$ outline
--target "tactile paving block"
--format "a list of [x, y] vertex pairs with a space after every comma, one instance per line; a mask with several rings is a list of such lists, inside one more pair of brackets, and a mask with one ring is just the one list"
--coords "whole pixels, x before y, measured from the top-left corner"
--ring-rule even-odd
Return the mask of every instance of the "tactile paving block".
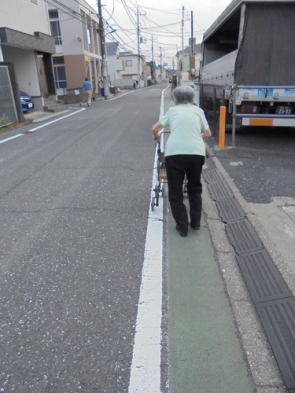
[[260, 250], [264, 248], [262, 243], [254, 230], [252, 226], [247, 219], [242, 219], [237, 221], [228, 223], [224, 226], [229, 240], [238, 255], [251, 252]]
[[221, 199], [231, 197], [233, 196], [233, 194], [227, 183], [223, 181], [224, 182], [219, 182], [211, 184], [208, 184], [208, 189], [211, 196], [214, 201]]
[[240, 219], [246, 217], [245, 213], [240, 205], [237, 200], [233, 197], [227, 197], [229, 198], [221, 199], [216, 201], [216, 205], [218, 209], [221, 220], [226, 223]]
[[254, 303], [257, 303], [285, 298], [292, 296], [292, 295], [266, 250], [263, 250], [237, 256], [237, 260], [250, 294]]
[[215, 168], [215, 164], [211, 157], [206, 156], [205, 163], [203, 167], [203, 172], [206, 169], [213, 169]]
[[214, 168], [216, 169], [211, 169], [203, 170], [203, 172], [202, 173], [204, 178], [207, 183], [214, 183], [222, 181], [224, 181], [224, 179], [221, 173], [218, 169]]
[[256, 304], [256, 308], [269, 341], [286, 386], [288, 390], [292, 389], [295, 390], [295, 299], [291, 297], [274, 301]]

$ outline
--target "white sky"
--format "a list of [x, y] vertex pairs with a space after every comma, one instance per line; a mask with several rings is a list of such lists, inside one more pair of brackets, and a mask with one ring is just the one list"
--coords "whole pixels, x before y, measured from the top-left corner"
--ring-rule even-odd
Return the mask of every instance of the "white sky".
[[[191, 12], [193, 12], [193, 29], [197, 44], [202, 42], [203, 34], [231, 2], [231, 0], [131, 0], [101, 0], [103, 18], [107, 21], [106, 28], [106, 33], [112, 29], [117, 31], [106, 35], [107, 41], [117, 41], [122, 44], [120, 50], [130, 50], [137, 54], [137, 35], [136, 30], [137, 14], [137, 6], [139, 11], [140, 35], [145, 42], [139, 45], [141, 54], [145, 55], [148, 61], [152, 59], [152, 36], [154, 43], [154, 59], [156, 63], [160, 63], [160, 46], [162, 49], [162, 62], [172, 66], [177, 50], [182, 50], [182, 32], [181, 28], [182, 12], [182, 7], [184, 7], [184, 47], [188, 46], [188, 39], [191, 35]], [[97, 0], [87, 0], [92, 7], [97, 9]]]

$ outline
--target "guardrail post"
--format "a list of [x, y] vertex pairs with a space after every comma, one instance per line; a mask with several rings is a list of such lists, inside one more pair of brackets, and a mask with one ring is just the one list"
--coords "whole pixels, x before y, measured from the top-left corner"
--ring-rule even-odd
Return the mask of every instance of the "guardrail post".
[[218, 147], [221, 149], [223, 149], [225, 145], [225, 137], [226, 119], [226, 107], [224, 106], [220, 106], [219, 123], [219, 142]]
[[236, 106], [236, 102], [237, 90], [238, 88], [235, 84], [233, 87], [233, 104], [232, 121], [232, 147], [235, 147], [235, 143], [236, 129], [237, 109]]

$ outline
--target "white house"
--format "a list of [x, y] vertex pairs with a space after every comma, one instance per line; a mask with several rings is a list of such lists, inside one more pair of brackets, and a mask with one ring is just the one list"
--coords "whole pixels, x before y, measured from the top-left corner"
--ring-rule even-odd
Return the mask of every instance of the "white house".
[[138, 87], [143, 87], [147, 86], [147, 78], [145, 66], [145, 59], [141, 54], [140, 56], [131, 52], [120, 52], [120, 58], [123, 62], [123, 69], [121, 72], [121, 76], [126, 86], [131, 87], [134, 81], [138, 81]]
[[202, 57], [201, 48], [201, 44], [193, 44], [193, 55], [192, 52], [192, 47], [188, 46], [182, 51], [177, 52], [177, 64], [178, 76], [182, 81], [186, 81], [194, 79], [199, 76], [200, 64]]
[[56, 87], [58, 95], [63, 95], [65, 91], [72, 94], [77, 88], [82, 87], [85, 76], [92, 82], [96, 91], [98, 91], [98, 82], [102, 75], [102, 62], [99, 23], [96, 10], [89, 5], [85, 0], [60, 0], [57, 2], [48, 2], [48, 14], [51, 33], [54, 37], [55, 41], [56, 54], [53, 57], [53, 63]]
[[[48, 3], [40, 0], [8, 0], [10, 1], [1, 0], [0, 25], [0, 65], [2, 64], [1, 71], [6, 80], [4, 68], [9, 66], [11, 82], [15, 90], [22, 90], [34, 97], [35, 107], [41, 109], [43, 107], [41, 78], [43, 78], [47, 91], [51, 94], [55, 94], [55, 87], [52, 66], [52, 55], [55, 51], [54, 39], [50, 34], [50, 29], [48, 19]], [[4, 94], [4, 89], [0, 89], [0, 94]]]
[[119, 48], [119, 43], [117, 42], [107, 42], [106, 45], [107, 58], [108, 70], [109, 80], [112, 86], [120, 87], [121, 83], [121, 73], [124, 69], [124, 62], [121, 57], [120, 59]]

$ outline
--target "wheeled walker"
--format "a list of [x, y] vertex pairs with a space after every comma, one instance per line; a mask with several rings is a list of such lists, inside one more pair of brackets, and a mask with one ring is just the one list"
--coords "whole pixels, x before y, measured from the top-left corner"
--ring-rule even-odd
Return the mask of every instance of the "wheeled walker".
[[156, 181], [155, 186], [153, 189], [154, 195], [152, 198], [151, 203], [151, 208], [153, 212], [155, 206], [159, 206], [159, 199], [161, 194], [163, 198], [165, 194], [165, 185], [167, 182], [167, 177], [165, 165], [165, 159], [164, 152], [161, 151], [161, 142], [157, 141], [156, 147], [157, 151], [156, 173], [156, 177], [157, 177]]

